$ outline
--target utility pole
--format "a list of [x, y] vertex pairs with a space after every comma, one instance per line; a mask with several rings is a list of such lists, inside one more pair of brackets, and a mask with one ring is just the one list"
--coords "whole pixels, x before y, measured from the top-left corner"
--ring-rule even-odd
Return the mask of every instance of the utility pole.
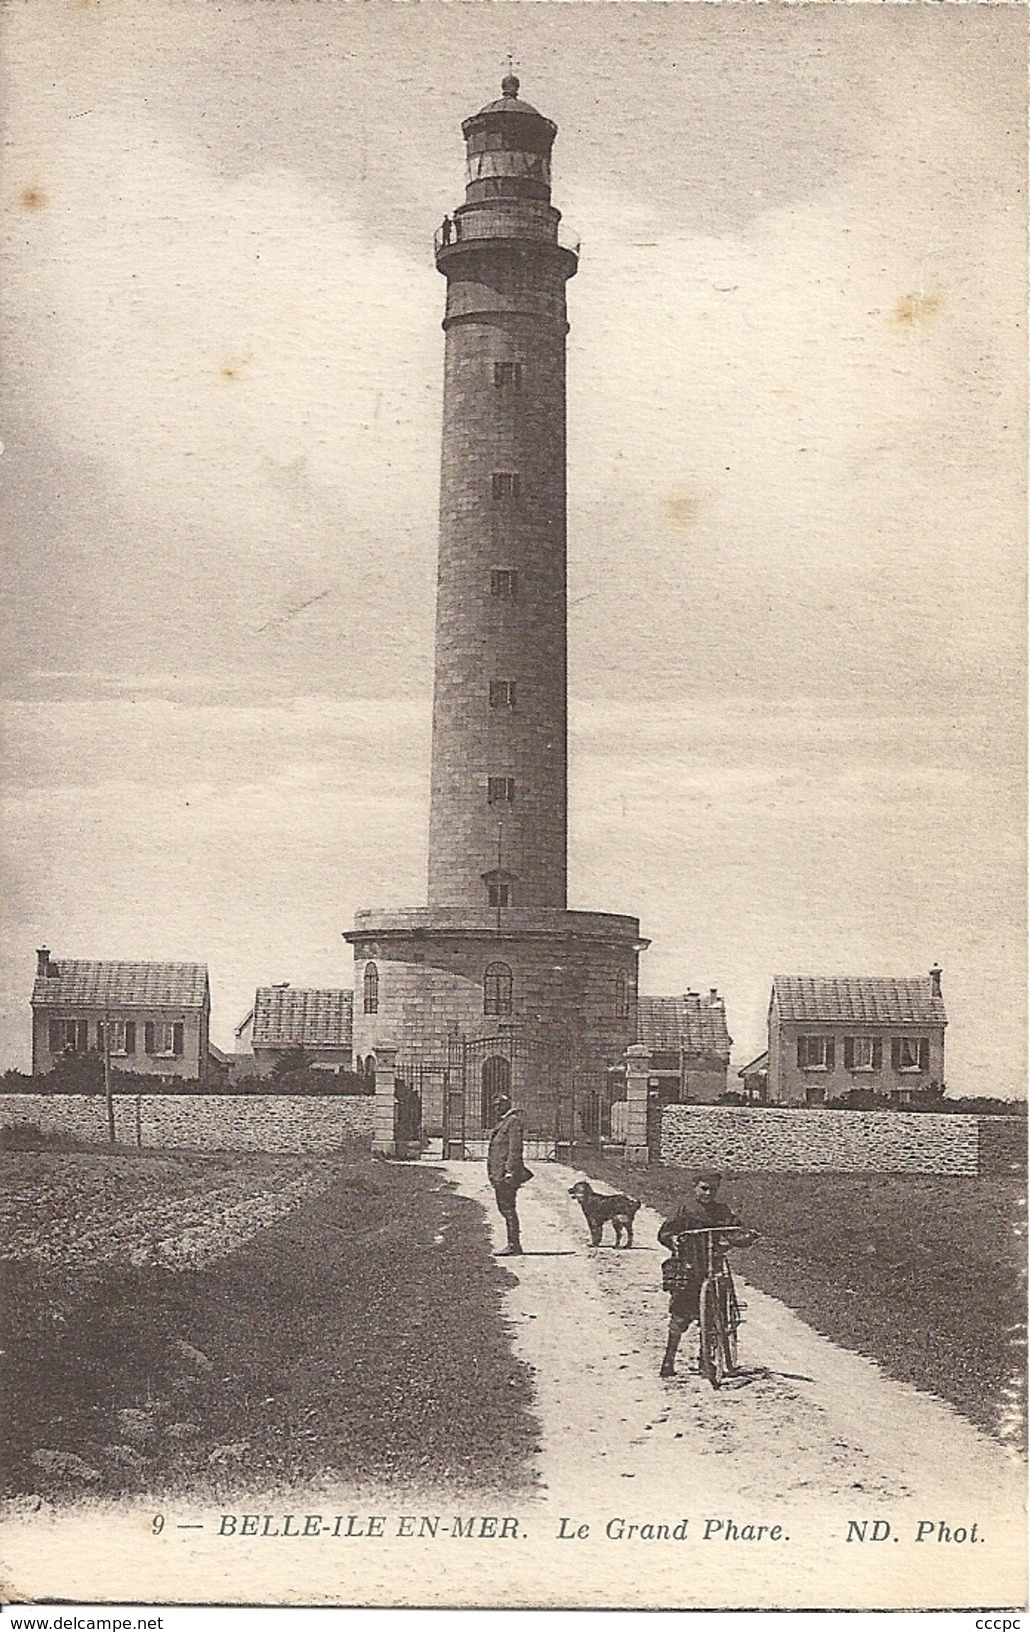
[[113, 1145], [116, 1141], [115, 1115], [111, 1079], [110, 1046], [110, 1022], [109, 1015], [105, 1010], [104, 1023], [104, 1048], [103, 1052], [104, 1082], [107, 1110], [109, 1143]]

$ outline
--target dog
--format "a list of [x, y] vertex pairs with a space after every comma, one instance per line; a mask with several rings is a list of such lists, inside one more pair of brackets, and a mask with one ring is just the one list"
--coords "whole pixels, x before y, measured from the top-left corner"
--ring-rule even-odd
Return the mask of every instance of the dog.
[[[578, 1180], [569, 1190], [569, 1194], [580, 1203], [590, 1231], [591, 1242], [594, 1247], [601, 1245], [604, 1225], [607, 1221], [612, 1224], [615, 1236], [615, 1246], [633, 1247], [633, 1219], [641, 1203], [637, 1200], [620, 1194], [606, 1195], [595, 1192], [586, 1180]], [[625, 1238], [624, 1244], [622, 1238], [624, 1232]]]

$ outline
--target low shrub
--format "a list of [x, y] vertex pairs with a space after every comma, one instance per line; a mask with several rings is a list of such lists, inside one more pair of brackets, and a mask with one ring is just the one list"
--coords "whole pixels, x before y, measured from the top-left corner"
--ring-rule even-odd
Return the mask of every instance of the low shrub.
[[333, 1072], [311, 1068], [305, 1068], [298, 1071], [291, 1071], [269, 1076], [252, 1075], [236, 1078], [229, 1089], [220, 1091], [241, 1095], [260, 1095], [279, 1094], [296, 1095], [368, 1097], [374, 1094], [374, 1083], [363, 1076], [350, 1072]]
[[[229, 1083], [221, 1076], [207, 1080], [158, 1075], [111, 1069], [111, 1089], [115, 1096], [189, 1095], [212, 1094], [229, 1096], [250, 1095], [296, 1095], [369, 1096], [374, 1094], [374, 1081], [351, 1071], [338, 1073], [306, 1067], [272, 1076], [248, 1075]], [[99, 1055], [89, 1053], [63, 1060], [48, 1074], [35, 1076], [14, 1070], [6, 1071], [0, 1078], [0, 1095], [102, 1095], [104, 1091], [103, 1065]]]
[[883, 1094], [867, 1088], [851, 1089], [841, 1095], [827, 1100], [822, 1108], [833, 1110], [864, 1110], [943, 1114], [1027, 1116], [1026, 1101], [1016, 1101], [984, 1096], [946, 1097], [943, 1092], [931, 1089], [915, 1091], [910, 1097], [896, 1094]]

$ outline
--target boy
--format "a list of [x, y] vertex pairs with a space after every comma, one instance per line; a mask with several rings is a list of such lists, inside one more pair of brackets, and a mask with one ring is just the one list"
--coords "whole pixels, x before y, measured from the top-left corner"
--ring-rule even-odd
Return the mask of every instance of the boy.
[[[667, 1378], [675, 1375], [675, 1358], [682, 1335], [692, 1323], [699, 1320], [699, 1298], [707, 1263], [706, 1237], [684, 1233], [711, 1228], [742, 1230], [741, 1221], [731, 1208], [716, 1199], [722, 1175], [706, 1171], [696, 1176], [693, 1200], [685, 1201], [676, 1213], [663, 1223], [658, 1233], [659, 1242], [674, 1254], [663, 1266], [663, 1284], [670, 1293], [670, 1315], [667, 1345], [660, 1370], [660, 1377]], [[755, 1238], [754, 1232], [746, 1231], [725, 1242], [716, 1235], [713, 1245], [713, 1263], [717, 1270], [724, 1264], [728, 1246], [748, 1246]]]

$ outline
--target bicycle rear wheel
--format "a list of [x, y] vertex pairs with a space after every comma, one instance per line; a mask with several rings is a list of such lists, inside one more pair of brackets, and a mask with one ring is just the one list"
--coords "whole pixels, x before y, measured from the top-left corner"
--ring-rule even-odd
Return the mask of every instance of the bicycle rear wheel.
[[701, 1369], [713, 1388], [718, 1389], [721, 1385], [727, 1366], [726, 1332], [722, 1312], [718, 1284], [710, 1277], [703, 1282], [700, 1295], [700, 1357]]

